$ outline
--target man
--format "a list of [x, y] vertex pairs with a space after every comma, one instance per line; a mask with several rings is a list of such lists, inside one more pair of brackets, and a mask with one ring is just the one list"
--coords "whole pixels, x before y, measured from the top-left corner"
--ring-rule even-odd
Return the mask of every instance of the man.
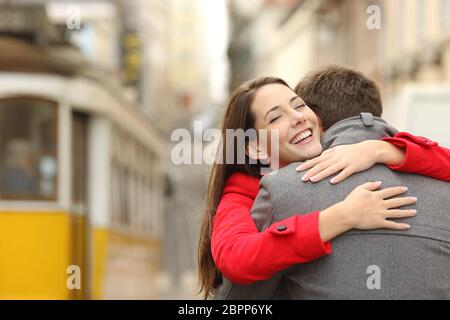
[[[356, 174], [335, 186], [325, 180], [315, 184], [301, 181], [302, 174], [298, 174], [295, 170], [299, 163], [294, 163], [262, 179], [260, 192], [252, 209], [252, 215], [259, 229], [263, 230], [273, 223], [283, 220], [296, 212], [307, 212], [312, 208], [323, 209], [342, 200], [355, 187], [368, 181], [383, 181], [383, 188], [405, 185], [409, 187], [409, 193], [419, 197], [419, 201], [414, 207], [418, 212], [417, 216], [407, 220], [412, 229], [400, 232], [390, 230], [350, 231], [333, 240], [333, 253], [312, 263], [293, 266], [270, 279], [250, 286], [237, 286], [226, 283], [219, 292], [219, 298], [238, 299], [254, 299], [287, 298], [283, 294], [292, 299], [450, 299], [450, 185], [445, 182], [411, 174], [394, 172], [384, 166], [378, 165], [364, 172]], [[393, 135], [396, 131], [380, 118], [382, 109], [379, 92], [375, 84], [360, 73], [342, 67], [328, 67], [308, 76], [296, 86], [296, 91], [318, 115], [326, 132], [322, 142], [324, 149]], [[291, 226], [285, 226], [282, 232], [289, 232]], [[425, 145], [431, 142], [421, 141]]]

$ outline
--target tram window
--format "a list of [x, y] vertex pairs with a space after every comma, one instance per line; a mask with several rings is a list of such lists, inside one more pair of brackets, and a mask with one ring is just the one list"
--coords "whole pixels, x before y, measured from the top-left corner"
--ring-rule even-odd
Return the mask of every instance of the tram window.
[[56, 103], [50, 101], [34, 98], [9, 98], [0, 100], [0, 199], [52, 200], [56, 200], [57, 194], [57, 110]]

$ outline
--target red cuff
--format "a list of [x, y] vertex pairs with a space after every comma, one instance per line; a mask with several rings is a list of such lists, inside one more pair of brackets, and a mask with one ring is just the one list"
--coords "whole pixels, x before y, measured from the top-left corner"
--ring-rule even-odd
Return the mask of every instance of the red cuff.
[[292, 234], [293, 236], [291, 241], [297, 255], [302, 257], [303, 260], [310, 261], [317, 259], [326, 254], [330, 254], [332, 250], [330, 242], [323, 242], [320, 236], [319, 227], [319, 217], [320, 211], [316, 211], [311, 213], [303, 215], [297, 215], [279, 222], [272, 224], [268, 230], [270, 233], [276, 236], [286, 236]]
[[383, 140], [392, 144], [405, 150], [405, 158], [403, 163], [399, 165], [387, 165], [390, 169], [398, 171], [414, 173], [431, 177], [437, 179], [450, 182], [450, 150], [442, 147], [435, 142], [423, 137], [415, 136], [405, 132], [401, 132], [390, 138], [384, 138]]
[[326, 254], [330, 254], [332, 250], [330, 242], [323, 242], [320, 235], [319, 224], [319, 218], [320, 210], [307, 215], [303, 215], [304, 219], [297, 219], [299, 225], [304, 235], [312, 241], [306, 242], [304, 247], [305, 252], [309, 252], [312, 260], [320, 257]]
[[393, 141], [403, 141], [408, 140], [416, 144], [418, 144], [427, 147], [431, 147], [440, 145], [437, 142], [433, 141], [421, 136], [415, 136], [407, 132], [399, 132], [393, 137], [388, 137], [383, 139], [384, 141], [388, 141], [393, 138]]
[[389, 164], [386, 166], [392, 170], [407, 172], [415, 172], [415, 162], [410, 159], [422, 151], [423, 145], [418, 145], [414, 143], [409, 143], [401, 138], [391, 137], [388, 138], [384, 138], [383, 140], [392, 144], [400, 148], [405, 149], [405, 157], [402, 163], [398, 165], [393, 165]]
[[405, 132], [399, 132], [393, 137], [388, 137], [381, 139], [398, 147], [405, 149], [405, 158], [402, 164], [396, 165], [387, 165], [390, 169], [398, 171], [420, 173], [422, 172], [417, 172], [417, 161], [419, 160], [428, 162], [430, 159], [420, 157], [424, 151], [438, 146], [438, 143], [430, 140], [424, 137], [419, 136], [415, 136], [409, 133]]

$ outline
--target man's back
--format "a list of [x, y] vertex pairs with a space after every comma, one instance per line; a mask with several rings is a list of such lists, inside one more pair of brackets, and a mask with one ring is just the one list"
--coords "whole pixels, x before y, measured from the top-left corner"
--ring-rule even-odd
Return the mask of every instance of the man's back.
[[[393, 172], [384, 166], [378, 165], [367, 171], [355, 175], [335, 186], [330, 184], [327, 180], [314, 184], [301, 182], [301, 175], [295, 171], [297, 162], [280, 170], [275, 174], [264, 177], [261, 183], [262, 189], [254, 205], [253, 216], [260, 230], [273, 223], [300, 212], [309, 212], [311, 208], [322, 210], [342, 200], [357, 186], [369, 181], [383, 181], [383, 188], [398, 186], [407, 186], [409, 195], [418, 197], [418, 203], [414, 206], [418, 213], [416, 217], [405, 220], [412, 228], [407, 231], [376, 230], [370, 231], [350, 231], [333, 240], [333, 250], [332, 254], [311, 263], [294, 266], [284, 272], [284, 282], [292, 299], [432, 299], [450, 299], [450, 187], [448, 183], [416, 175]], [[260, 206], [265, 207], [270, 200], [273, 211], [272, 217], [267, 220], [267, 210], [260, 210]]]

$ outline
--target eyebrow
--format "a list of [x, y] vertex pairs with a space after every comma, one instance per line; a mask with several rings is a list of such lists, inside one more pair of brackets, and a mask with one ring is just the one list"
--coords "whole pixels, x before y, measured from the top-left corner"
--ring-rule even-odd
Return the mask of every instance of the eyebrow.
[[[271, 109], [267, 111], [264, 117], [264, 121], [265, 121], [269, 113], [274, 111], [279, 108], [281, 107], [278, 105], [271, 108]], [[290, 98], [289, 104], [292, 104], [296, 99], [300, 99], [300, 97], [298, 96], [294, 96]]]

